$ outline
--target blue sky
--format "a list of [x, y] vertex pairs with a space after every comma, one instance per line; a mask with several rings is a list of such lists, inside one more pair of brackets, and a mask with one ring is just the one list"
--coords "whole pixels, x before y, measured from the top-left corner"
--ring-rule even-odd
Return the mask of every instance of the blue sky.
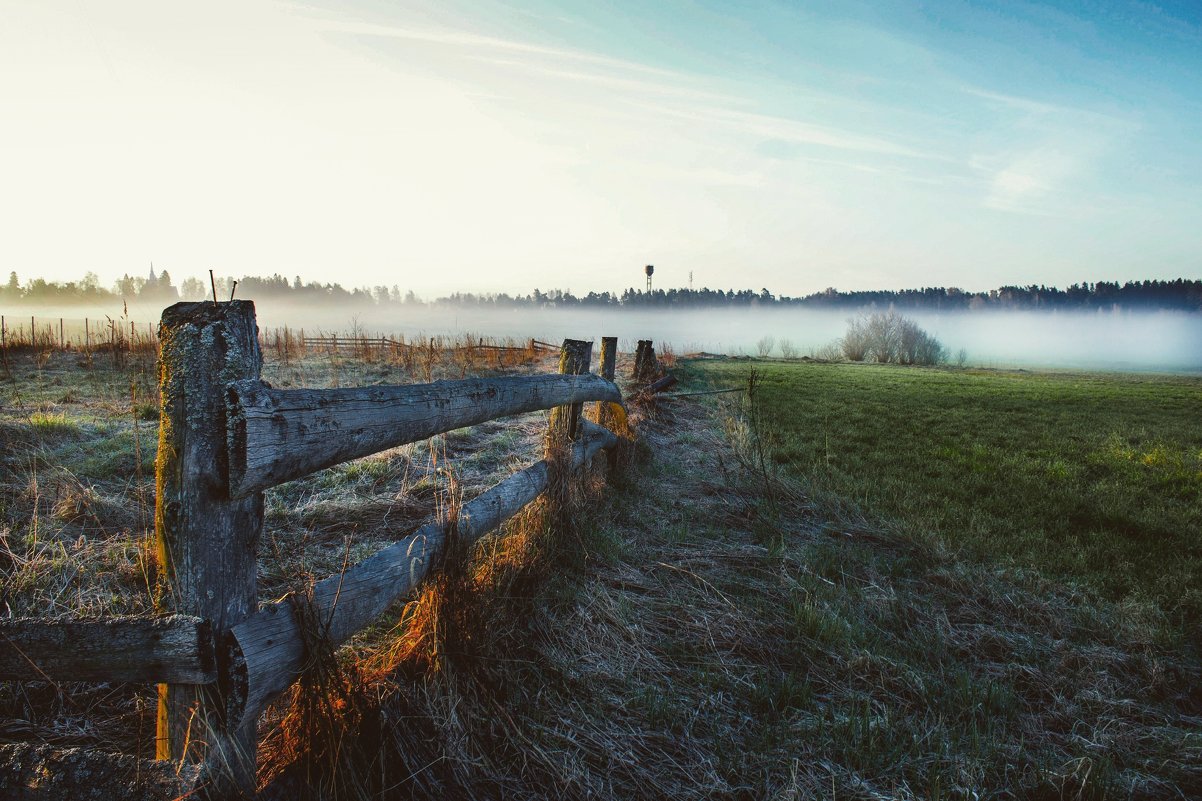
[[6, 23], [0, 30], [0, 212], [8, 230], [0, 240], [0, 269], [67, 280], [93, 269], [104, 281], [157, 264], [177, 276], [279, 272], [352, 284], [396, 284], [428, 296], [450, 291], [617, 290], [639, 282], [642, 264], [655, 263], [660, 284], [753, 287], [794, 295], [818, 290], [953, 285], [975, 290], [1001, 285], [1202, 276], [1202, 14], [1195, 3], [524, 3], [408, 2], [21, 3], [0, 1]]

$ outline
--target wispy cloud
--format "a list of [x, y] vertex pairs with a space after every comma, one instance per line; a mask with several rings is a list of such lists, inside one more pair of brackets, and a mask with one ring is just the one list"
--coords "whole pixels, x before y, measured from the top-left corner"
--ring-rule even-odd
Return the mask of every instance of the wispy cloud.
[[919, 159], [947, 160], [939, 154], [922, 151], [894, 141], [857, 133], [836, 127], [747, 111], [710, 106], [695, 105], [690, 107], [660, 107], [651, 109], [660, 114], [701, 123], [721, 126], [762, 139], [771, 139], [794, 144], [818, 146], [829, 149], [860, 152]]
[[474, 55], [466, 57], [477, 62], [506, 67], [549, 78], [560, 79], [574, 83], [584, 82], [623, 92], [632, 92], [660, 96], [670, 96], [689, 100], [729, 102], [733, 103], [742, 102], [739, 97], [703, 90], [666, 82], [614, 76], [610, 74], [551, 66], [534, 62]]
[[1021, 113], [1032, 118], [1053, 118], [1063, 120], [1072, 120], [1125, 128], [1133, 124], [1130, 120], [1108, 113], [1076, 106], [1056, 103], [992, 91], [969, 85], [963, 85], [958, 88], [964, 94], [984, 100], [998, 107]]
[[1072, 157], [1058, 151], [1037, 150], [1014, 155], [998, 163], [990, 164], [984, 159], [974, 159], [973, 165], [987, 174], [987, 193], [982, 203], [987, 207], [999, 210], [1036, 212], [1039, 208], [1037, 204], [1054, 189], [1057, 183], [1074, 173], [1077, 161]]
[[1091, 195], [1077, 185], [1089, 182], [1097, 160], [1107, 147], [1103, 140], [1080, 142], [1074, 147], [1049, 143], [992, 157], [975, 157], [971, 166], [983, 174], [985, 184], [982, 202], [985, 207], [1002, 211], [1043, 216], [1074, 217], [1098, 208]]
[[680, 72], [578, 50], [550, 47], [527, 42], [484, 35], [458, 30], [438, 30], [372, 23], [314, 19], [315, 25], [323, 32], [389, 38], [455, 46], [477, 51], [489, 50], [519, 53], [636, 72], [681, 81], [691, 80], [691, 76]]
[[[690, 74], [580, 50], [556, 47], [459, 30], [424, 28], [356, 21], [318, 20], [319, 29], [327, 33], [386, 38], [437, 45], [452, 49], [458, 58], [578, 87], [585, 84], [612, 92], [613, 107], [633, 108], [646, 115], [698, 123], [697, 130], [722, 130], [739, 133], [758, 143], [768, 140], [827, 151], [856, 152], [894, 158], [948, 161], [948, 157], [886, 137], [866, 134], [832, 125], [747, 110], [754, 102], [747, 96], [715, 89], [710, 80]], [[866, 102], [849, 98], [839, 99], [828, 93], [821, 93], [828, 106], [835, 104], [863, 109]], [[862, 171], [877, 171], [880, 167], [828, 159], [824, 162]], [[798, 160], [816, 154], [798, 154]]]
[[970, 157], [969, 164], [982, 178], [982, 204], [989, 209], [1045, 216], [1077, 216], [1095, 206], [1084, 187], [1096, 181], [1106, 155], [1140, 127], [1136, 120], [1111, 113], [1073, 105], [991, 91], [980, 87], [964, 85], [958, 88], [965, 94], [981, 100], [999, 115], [999, 130], [1008, 134], [1005, 142], [998, 141], [992, 149], [980, 151]]

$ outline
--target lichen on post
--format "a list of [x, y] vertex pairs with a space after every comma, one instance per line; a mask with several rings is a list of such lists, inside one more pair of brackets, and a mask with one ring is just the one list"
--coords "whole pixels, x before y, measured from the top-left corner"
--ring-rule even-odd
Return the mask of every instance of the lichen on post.
[[[229, 382], [260, 377], [261, 360], [253, 302], [241, 301], [178, 303], [164, 310], [159, 328], [161, 416], [156, 471], [155, 531], [161, 578], [156, 600], [159, 611], [194, 615], [210, 622], [214, 640], [220, 644], [228, 631], [256, 610], [256, 551], [263, 520], [262, 493], [232, 501], [229, 495], [225, 387]], [[205, 764], [206, 782], [214, 796], [232, 797], [253, 793], [255, 782], [255, 745], [254, 720], [235, 731], [226, 728], [225, 696], [230, 691], [218, 647], [217, 683], [204, 685], [160, 684], [156, 758]]]
[[[583, 403], [575, 403], [553, 408], [551, 413], [548, 434], [548, 447], [552, 447], [556, 440], [570, 441], [575, 439], [582, 410]], [[560, 374], [583, 375], [589, 372], [592, 348], [592, 341], [565, 339], [561, 348], [559, 370]]]

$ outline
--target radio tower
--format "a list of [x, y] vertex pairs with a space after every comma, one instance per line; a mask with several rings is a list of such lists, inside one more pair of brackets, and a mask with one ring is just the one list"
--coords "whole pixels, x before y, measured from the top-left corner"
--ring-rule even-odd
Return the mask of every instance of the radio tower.
[[689, 290], [692, 291], [693, 289], [693, 272], [691, 269], [689, 272]]
[[646, 281], [646, 290], [649, 294], [652, 290], [652, 276], [654, 272], [654, 265], [646, 265], [645, 269]]

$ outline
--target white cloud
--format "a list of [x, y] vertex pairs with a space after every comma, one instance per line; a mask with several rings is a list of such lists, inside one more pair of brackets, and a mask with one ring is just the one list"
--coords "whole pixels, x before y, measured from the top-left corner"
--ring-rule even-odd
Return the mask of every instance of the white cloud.
[[981, 176], [981, 203], [987, 208], [1010, 212], [1048, 216], [1077, 217], [1094, 212], [1104, 204], [1094, 188], [1102, 182], [1105, 158], [1140, 128], [1133, 119], [1074, 105], [995, 92], [972, 86], [960, 86], [961, 91], [984, 102], [994, 115], [983, 119], [991, 126], [980, 137], [992, 147], [980, 150], [969, 158], [969, 166]]

